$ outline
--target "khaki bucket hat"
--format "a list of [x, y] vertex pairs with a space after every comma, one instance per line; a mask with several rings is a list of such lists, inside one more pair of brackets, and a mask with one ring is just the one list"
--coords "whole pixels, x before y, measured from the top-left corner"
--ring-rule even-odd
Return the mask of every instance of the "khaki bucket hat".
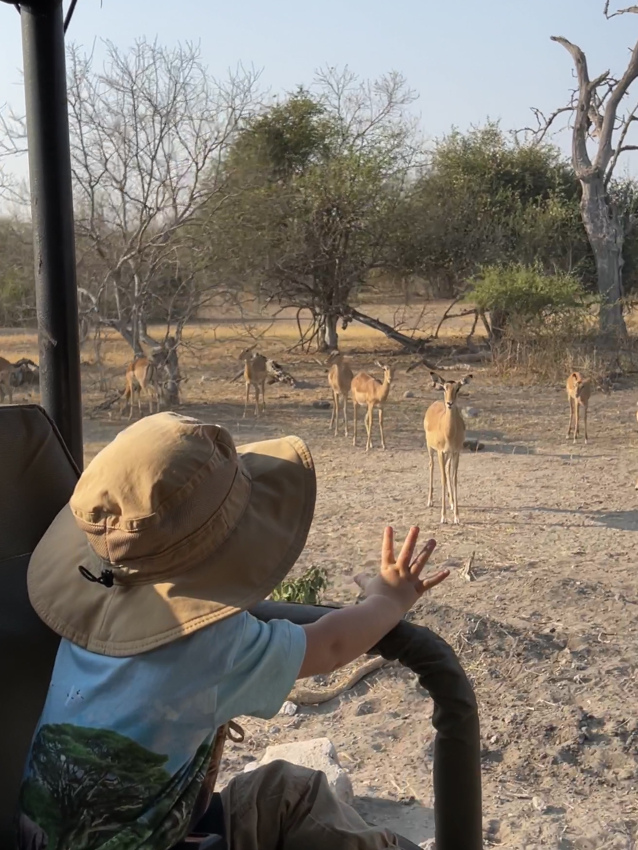
[[303, 441], [293, 436], [236, 447], [226, 429], [167, 411], [145, 418], [124, 430], [92, 460], [80, 478], [69, 504], [59, 513], [31, 556], [27, 576], [30, 601], [41, 619], [59, 635], [95, 653], [111, 656], [127, 656], [149, 651], [244, 610], [265, 598], [288, 573], [304, 547], [314, 512], [316, 481], [311, 454]]

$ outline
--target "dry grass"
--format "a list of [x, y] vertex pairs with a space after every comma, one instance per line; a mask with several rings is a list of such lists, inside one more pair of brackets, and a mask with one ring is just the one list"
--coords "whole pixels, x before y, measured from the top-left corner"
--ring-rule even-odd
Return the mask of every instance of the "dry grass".
[[[219, 375], [221, 364], [229, 380], [238, 372], [233, 360], [249, 344], [256, 343], [263, 352], [286, 363], [293, 370], [317, 356], [304, 354], [298, 347], [299, 329], [295, 310], [277, 311], [245, 311], [243, 316], [214, 315], [186, 327], [180, 359], [185, 373], [190, 375], [189, 395], [195, 380], [208, 381]], [[506, 383], [533, 385], [562, 382], [571, 371], [577, 370], [591, 377], [601, 386], [606, 375], [616, 366], [615, 357], [607, 351], [597, 349], [593, 335], [563, 328], [537, 339], [520, 332], [510, 334], [494, 352], [493, 373], [497, 379]], [[131, 350], [114, 330], [102, 331], [100, 346], [100, 369], [93, 340], [88, 340], [82, 348], [83, 390], [90, 395], [122, 389], [125, 369], [131, 358]], [[361, 311], [399, 328], [404, 333], [424, 337], [433, 336], [450, 301], [433, 301], [423, 305], [360, 304]], [[347, 353], [393, 357], [399, 350], [381, 333], [364, 325], [354, 322], [339, 332], [340, 346]], [[12, 360], [22, 357], [38, 359], [37, 340], [35, 330], [0, 330], [0, 355]], [[439, 332], [438, 343], [451, 349], [464, 345], [473, 323], [472, 315], [444, 322]], [[630, 373], [638, 370], [638, 344], [631, 337], [620, 356], [619, 365]], [[638, 310], [627, 317], [627, 327], [638, 335]], [[161, 339], [166, 328], [158, 325], [149, 330], [154, 338]], [[481, 323], [475, 329], [476, 342], [486, 339]], [[309, 327], [302, 314], [300, 325], [303, 331]]]

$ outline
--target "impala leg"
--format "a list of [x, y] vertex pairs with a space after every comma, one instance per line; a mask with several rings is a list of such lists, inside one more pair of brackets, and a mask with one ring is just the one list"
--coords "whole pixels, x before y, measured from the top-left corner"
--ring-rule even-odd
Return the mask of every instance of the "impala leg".
[[572, 429], [574, 412], [573, 409], [573, 400], [571, 396], [569, 398], [570, 413], [569, 424], [567, 433], [566, 438], [569, 439]]
[[438, 455], [441, 477], [442, 498], [441, 517], [441, 523], [447, 523], [446, 510], [446, 497], [447, 473], [446, 475], [447, 467], [447, 460], [446, 453], [439, 451]]
[[353, 440], [353, 446], [356, 446], [357, 432], [357, 403], [353, 396], [353, 433], [354, 431]]
[[265, 396], [265, 387], [266, 383], [264, 379], [261, 385], [261, 397], [262, 409], [262, 413], [265, 413], [266, 409]]
[[579, 434], [579, 409], [580, 405], [578, 400], [574, 400], [574, 411], [575, 423], [573, 441], [575, 443]]
[[454, 503], [455, 505], [453, 490], [453, 467], [452, 456], [449, 454], [447, 462], [447, 490], [449, 506], [451, 510], [454, 510]]
[[427, 446], [428, 453], [429, 459], [429, 487], [428, 496], [427, 507], [433, 507], [433, 493], [434, 471], [434, 450]]
[[587, 446], [588, 440], [587, 425], [588, 405], [583, 405], [583, 415], [584, 425], [585, 443]]
[[331, 418], [329, 427], [330, 431], [335, 423], [335, 417], [337, 420], [335, 431], [335, 437], [338, 429], [338, 413], [337, 402], [338, 400], [336, 392], [334, 390], [332, 391], [333, 397], [333, 404]]
[[348, 403], [348, 396], [346, 392], [342, 397], [343, 399], [343, 415], [345, 432], [345, 436], [348, 437], [347, 411]]
[[379, 407], [378, 415], [379, 419], [379, 426], [381, 437], [382, 449], [386, 450], [385, 438], [384, 440], [383, 419], [383, 407]]
[[372, 446], [372, 441], [371, 437], [372, 427], [372, 412], [373, 408], [369, 406], [366, 413], [365, 422], [366, 430], [367, 434], [366, 449], [367, 452]]
[[452, 487], [453, 499], [453, 504], [454, 524], [459, 524], [458, 503], [458, 470], [460, 455], [457, 453], [452, 457], [450, 462], [453, 479]]
[[255, 417], [259, 417], [259, 411], [260, 391], [259, 384], [254, 384], [255, 396], [255, 411], [254, 413]]
[[132, 386], [129, 401], [130, 401], [129, 408], [129, 418], [128, 416], [129, 422], [132, 418], [135, 399], [135, 392], [133, 387]]
[[245, 418], [247, 413], [247, 409], [249, 401], [250, 384], [246, 383], [245, 405], [243, 416], [242, 418]]

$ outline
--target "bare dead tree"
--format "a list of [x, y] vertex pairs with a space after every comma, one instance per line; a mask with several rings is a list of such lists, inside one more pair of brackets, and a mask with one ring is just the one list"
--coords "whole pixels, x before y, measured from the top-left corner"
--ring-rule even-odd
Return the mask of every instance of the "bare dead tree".
[[[223, 82], [212, 79], [201, 62], [198, 49], [190, 45], [170, 49], [140, 40], [126, 53], [109, 43], [104, 68], [94, 68], [94, 59], [71, 46], [68, 57], [68, 95], [78, 263], [81, 272], [81, 311], [84, 322], [115, 327], [137, 355], [143, 354], [142, 345], [162, 345], [147, 333], [151, 321], [166, 321], [165, 340], [173, 333], [179, 341], [184, 322], [195, 315], [215, 283], [205, 276], [213, 255], [205, 244], [204, 223], [226, 201], [224, 159], [229, 146], [254, 105], [257, 74], [241, 69]], [[3, 121], [8, 146], [18, 153], [25, 138], [24, 122], [13, 115]]]
[[[601, 335], [625, 335], [626, 331], [622, 310], [622, 287], [623, 245], [628, 226], [632, 225], [614, 199], [610, 184], [620, 157], [625, 152], [638, 150], [638, 145], [629, 143], [630, 130], [638, 118], [638, 102], [621, 111], [621, 105], [631, 86], [638, 76], [638, 42], [634, 45], [626, 70], [620, 78], [614, 78], [608, 70], [591, 79], [584, 50], [561, 36], [553, 36], [551, 40], [565, 47], [574, 62], [577, 85], [569, 103], [547, 116], [535, 108], [536, 126], [533, 130], [535, 137], [541, 142], [561, 116], [568, 115], [572, 134], [572, 164], [582, 188], [581, 215], [597, 264], [598, 287], [601, 300], [600, 315]], [[638, 13], [638, 5], [610, 12], [610, 0], [606, 0], [603, 11], [607, 18], [629, 13]]]

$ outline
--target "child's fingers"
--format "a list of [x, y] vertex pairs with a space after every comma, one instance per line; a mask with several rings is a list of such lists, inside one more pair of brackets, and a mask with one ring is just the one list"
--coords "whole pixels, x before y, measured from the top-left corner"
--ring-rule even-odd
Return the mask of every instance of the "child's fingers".
[[382, 545], [382, 564], [393, 564], [394, 562], [393, 528], [391, 526], [387, 526], [384, 531], [384, 535]]
[[449, 575], [450, 570], [441, 570], [425, 579], [418, 582], [415, 586], [415, 588], [420, 595], [436, 586], [446, 579]]
[[405, 578], [410, 577], [410, 564], [417, 541], [419, 533], [419, 527], [412, 527], [405, 539], [401, 552], [397, 561], [398, 570], [401, 576]]
[[436, 546], [436, 542], [434, 539], [430, 539], [412, 562], [410, 566], [410, 572], [412, 576], [418, 576], [421, 572], [428, 561], [431, 554]]

